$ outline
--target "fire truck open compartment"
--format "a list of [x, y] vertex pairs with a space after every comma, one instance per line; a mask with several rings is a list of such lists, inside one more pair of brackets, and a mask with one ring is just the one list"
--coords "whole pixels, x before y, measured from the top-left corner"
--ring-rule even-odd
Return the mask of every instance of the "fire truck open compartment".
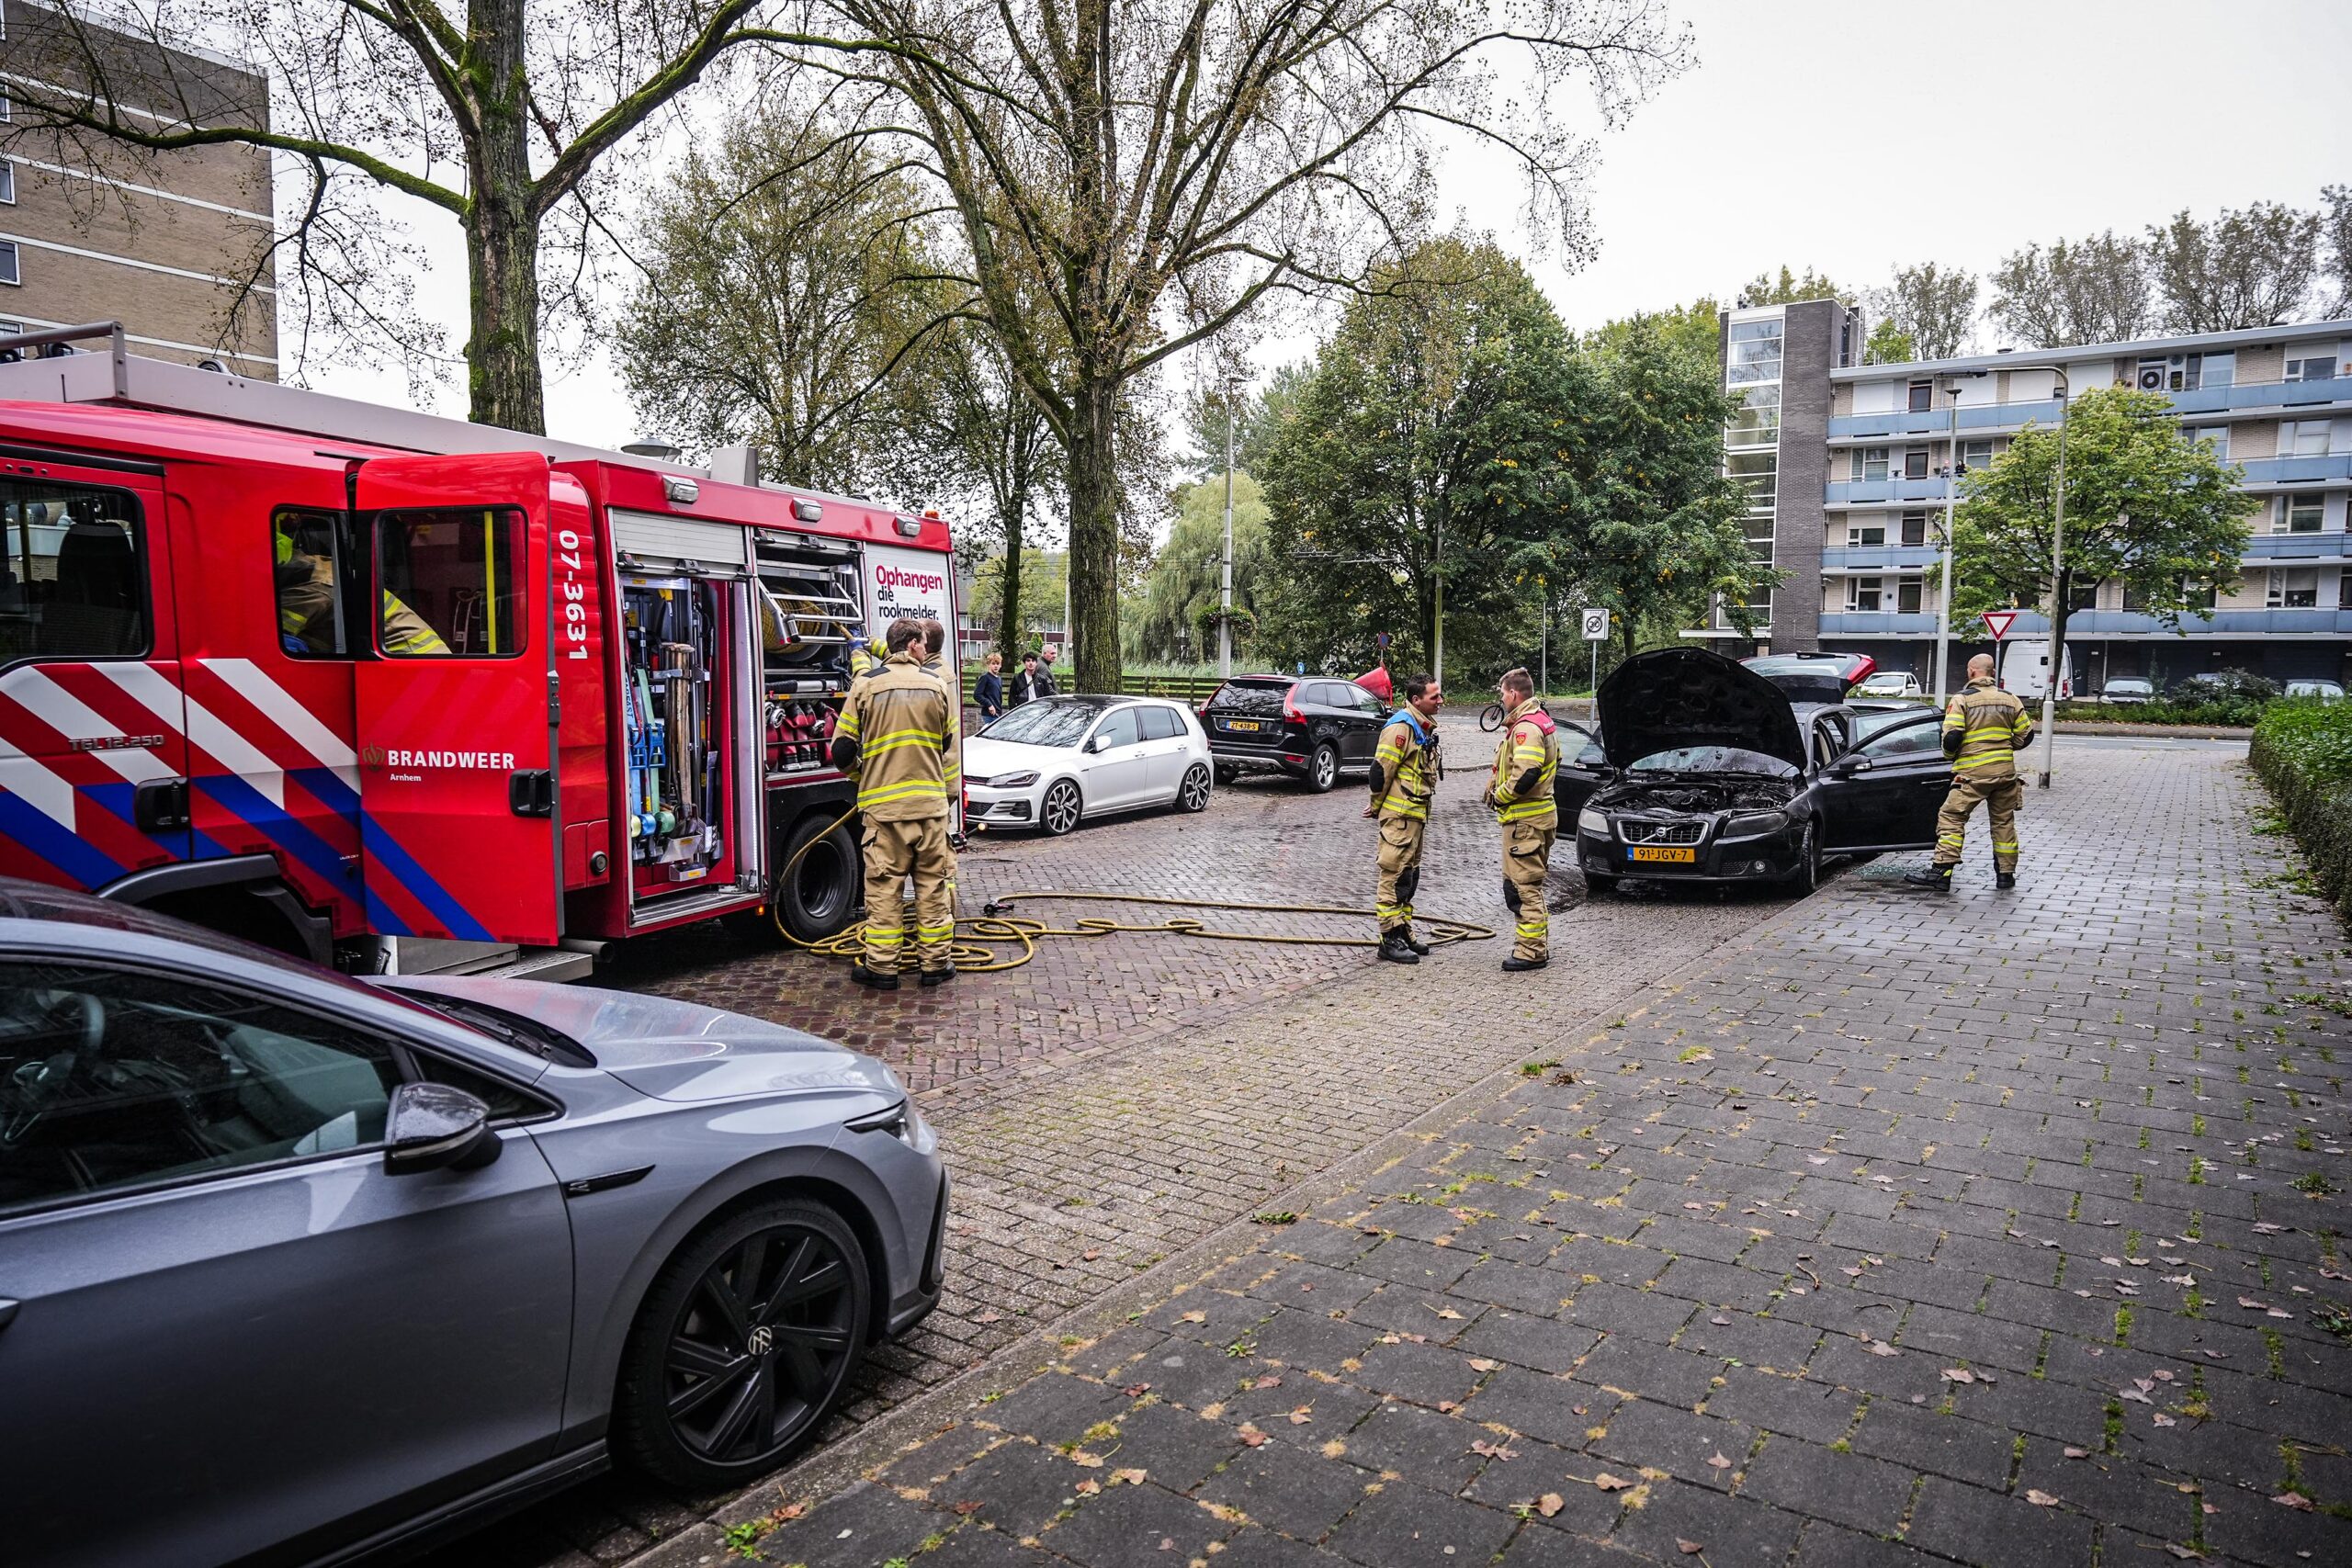
[[756, 540], [757, 589], [760, 595], [765, 771], [772, 779], [830, 769], [829, 749], [840, 705], [849, 684], [851, 637], [862, 622], [857, 552], [840, 542], [798, 535]]
[[731, 881], [728, 754], [729, 692], [737, 678], [724, 638], [732, 586], [693, 576], [621, 577], [623, 684], [621, 698], [627, 785], [625, 803], [633, 889], [643, 897], [711, 878]]

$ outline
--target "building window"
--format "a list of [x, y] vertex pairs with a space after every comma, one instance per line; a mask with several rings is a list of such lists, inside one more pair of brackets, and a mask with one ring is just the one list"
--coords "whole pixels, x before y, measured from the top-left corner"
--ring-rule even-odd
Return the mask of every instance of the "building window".
[[1726, 382], [1731, 386], [1780, 381], [1781, 375], [1783, 321], [1778, 318], [1734, 323], [1728, 329]]
[[1889, 461], [1888, 447], [1859, 447], [1852, 452], [1850, 478], [1857, 482], [1876, 482], [1887, 479]]
[[1725, 427], [1725, 446], [1734, 447], [1776, 445], [1780, 423], [1781, 389], [1776, 385], [1748, 387], [1739, 395], [1738, 405]]
[[1914, 380], [1907, 384], [1907, 412], [1930, 412], [1932, 408], [1933, 383], [1928, 380]]
[[0, 160], [0, 204], [15, 205], [17, 200], [14, 160]]
[[1920, 580], [1914, 578], [1899, 581], [1897, 590], [1897, 612], [1905, 614], [1917, 614], [1921, 612], [1923, 585]]
[[1777, 454], [1771, 451], [1734, 453], [1725, 458], [1725, 473], [1747, 491], [1749, 509], [1767, 510], [1774, 506], [1776, 491]]
[[1965, 441], [1962, 445], [1962, 463], [1965, 471], [1979, 472], [1988, 469], [1992, 466], [1994, 444], [1990, 438]]
[[1868, 547], [1883, 546], [1885, 542], [1885, 531], [1883, 524], [1876, 525], [1850, 525], [1847, 532], [1847, 541], [1849, 547]]
[[2285, 457], [2326, 457], [2329, 449], [2329, 422], [2325, 420], [2282, 421], [2279, 427], [2278, 456]]
[[1872, 614], [1881, 612], [1883, 599], [1883, 579], [1876, 577], [1848, 578], [1846, 606], [1847, 612]]
[[2295, 492], [2283, 498], [2278, 532], [2292, 534], [2315, 534], [2321, 531], [2324, 518], [2324, 492]]
[[21, 284], [18, 247], [15, 242], [0, 240], [0, 283], [13, 286]]
[[13, 104], [8, 95], [0, 92], [0, 123], [13, 123]]
[[1923, 546], [1927, 541], [1928, 513], [1923, 510], [1914, 510], [1902, 513], [1900, 523], [1900, 540], [1903, 545], [1911, 547]]
[[2332, 352], [2324, 355], [2308, 354], [2286, 359], [2283, 380], [2290, 383], [2334, 379], [2336, 372], [2336, 355]]
[[2230, 439], [2230, 426], [2218, 424], [2201, 426], [2185, 425], [2180, 428], [2183, 440], [2192, 444], [2202, 442], [2212, 447], [2216, 459], [2226, 463], [2229, 459]]
[[2318, 570], [2314, 568], [2274, 569], [2270, 571], [2267, 599], [2267, 606], [2280, 608], [2313, 608], [2317, 603]]
[[1928, 477], [1928, 453], [1926, 447], [1914, 447], [1905, 449], [1904, 463], [1904, 478], [1907, 479], [1922, 479]]

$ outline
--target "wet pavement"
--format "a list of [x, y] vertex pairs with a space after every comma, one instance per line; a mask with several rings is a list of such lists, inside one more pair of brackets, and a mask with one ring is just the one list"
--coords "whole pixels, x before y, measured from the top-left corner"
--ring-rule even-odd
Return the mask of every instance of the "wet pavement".
[[[1904, 856], [1855, 867], [1804, 903], [1561, 899], [1552, 972], [1506, 984], [1498, 943], [1451, 948], [1412, 972], [1350, 965], [1283, 992], [1044, 1049], [1050, 1066], [933, 1089], [973, 1207], [958, 1209], [957, 1289], [1016, 1279], [1035, 1325], [1006, 1342], [956, 1339], [979, 1368], [895, 1404], [700, 1524], [671, 1513], [643, 1562], [857, 1564], [1441, 1563], [2331, 1563], [2352, 1562], [2352, 1271], [2340, 1249], [2347, 1171], [2341, 1061], [2352, 1047], [2352, 955], [2267, 820], [2238, 747], [2090, 739], [2061, 743], [2061, 789], [2026, 801], [2023, 887], [1995, 895], [1980, 837], [1951, 897], [1903, 890]], [[1471, 823], [1448, 826], [1435, 908], [1480, 905], [1490, 850]]]

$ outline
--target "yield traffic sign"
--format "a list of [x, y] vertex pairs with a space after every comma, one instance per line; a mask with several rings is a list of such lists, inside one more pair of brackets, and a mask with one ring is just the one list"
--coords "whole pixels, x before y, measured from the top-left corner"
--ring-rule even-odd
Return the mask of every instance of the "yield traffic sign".
[[1990, 631], [1993, 637], [1996, 642], [2004, 639], [2019, 612], [2015, 610], [1989, 610], [1982, 613], [1981, 617]]

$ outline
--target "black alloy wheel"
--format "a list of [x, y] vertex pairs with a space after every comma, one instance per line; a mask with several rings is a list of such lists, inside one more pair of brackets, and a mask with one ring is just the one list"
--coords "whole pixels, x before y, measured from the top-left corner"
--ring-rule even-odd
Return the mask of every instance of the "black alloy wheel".
[[1337, 749], [1329, 741], [1317, 743], [1310, 760], [1307, 784], [1314, 793], [1328, 793], [1336, 784], [1339, 773], [1339, 758]]
[[1819, 886], [1821, 856], [1817, 842], [1815, 824], [1808, 819], [1803, 829], [1798, 854], [1798, 864], [1783, 884], [1789, 891], [1799, 896], [1809, 895]]
[[787, 874], [781, 876], [773, 895], [773, 907], [785, 929], [803, 942], [818, 942], [837, 934], [850, 924], [862, 887], [862, 856], [846, 825], [828, 827], [824, 819], [810, 819], [793, 835], [785, 858], [788, 864], [797, 855]]
[[647, 1471], [675, 1485], [703, 1492], [740, 1484], [773, 1468], [822, 1423], [863, 1353], [868, 1302], [867, 1263], [854, 1234], [833, 1211], [810, 1201], [782, 1201], [749, 1209], [688, 1242], [659, 1278], [632, 1331], [617, 1411], [627, 1449]]
[[1074, 830], [1082, 818], [1082, 799], [1077, 785], [1067, 779], [1052, 784], [1042, 799], [1040, 819], [1045, 831], [1051, 836], [1063, 836]]
[[1210, 768], [1195, 762], [1186, 773], [1180, 787], [1177, 803], [1180, 809], [1188, 813], [1197, 813], [1205, 809], [1211, 798], [1211, 780]]

